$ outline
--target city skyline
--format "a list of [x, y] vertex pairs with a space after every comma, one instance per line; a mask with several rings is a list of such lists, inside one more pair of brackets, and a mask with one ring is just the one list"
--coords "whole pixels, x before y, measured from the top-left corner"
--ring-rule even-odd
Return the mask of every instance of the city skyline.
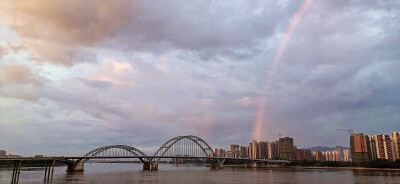
[[[297, 148], [293, 138], [289, 137], [282, 137], [275, 141], [260, 141], [254, 140], [247, 145], [249, 146], [243, 146], [235, 144], [229, 144], [229, 151], [222, 148], [215, 148], [213, 149], [205, 142], [200, 143], [207, 147], [208, 154], [201, 156], [217, 157], [240, 158], [257, 159], [280, 160], [294, 161], [295, 160], [301, 161], [305, 160], [312, 161], [342, 161], [346, 162], [353, 161], [350, 152], [357, 155], [354, 151], [360, 145], [355, 145], [352, 140], [353, 138], [350, 139], [351, 148], [336, 146], [332, 148], [325, 147], [303, 148]], [[158, 149], [156, 155], [160, 152], [161, 148], [165, 148], [165, 144], [175, 145], [175, 148], [169, 148], [176, 151], [168, 152], [169, 156], [187, 156], [202, 153], [195, 150], [193, 146], [195, 142], [190, 143], [191, 138], [203, 141], [201, 138], [191, 135], [185, 136], [178, 136], [171, 139], [172, 141], [168, 141]], [[398, 146], [400, 132], [394, 132], [392, 137], [387, 140], [394, 143], [390, 149], [393, 150], [394, 157], [382, 158], [389, 160], [395, 160], [399, 156], [400, 146]], [[7, 154], [5, 150], [0, 150], [0, 158], [27, 158], [31, 157], [38, 158], [45, 158], [51, 155], [34, 155], [24, 156], [12, 154], [11, 153]], [[110, 145], [97, 148], [95, 152], [99, 150], [117, 148], [130, 148], [134, 149], [134, 147], [127, 145]], [[182, 145], [189, 145], [189, 149], [182, 152]], [[179, 158], [174, 162], [183, 162], [183, 158]], [[142, 154], [146, 154], [142, 152], [138, 149], [138, 153]], [[358, 155], [355, 162], [358, 162]], [[151, 153], [146, 153], [149, 155], [154, 155]], [[354, 133], [352, 136], [360, 133]], [[180, 141], [184, 139], [187, 141]], [[91, 150], [88, 154], [93, 152]], [[66, 155], [61, 156], [65, 157]]]
[[236, 144], [246, 146], [253, 139], [260, 141], [275, 141], [282, 132], [284, 137], [292, 137], [299, 148], [318, 146], [349, 146], [349, 133], [336, 129], [349, 129], [369, 135], [388, 134], [399, 130], [400, 92], [399, 34], [400, 26], [397, 19], [400, 15], [397, 1], [351, 1], [343, 0], [331, 2], [315, 0], [293, 1], [237, 1], [233, 2], [215, 1], [101, 1], [16, 1], [0, 0], [0, 129], [0, 150], [22, 155], [44, 154], [55, 155], [77, 155], [99, 146], [116, 144], [133, 145], [147, 152], [153, 152], [164, 140], [179, 135], [197, 135], [212, 143], [214, 148]]
[[358, 162], [373, 161], [379, 159], [383, 159], [391, 161], [395, 161], [400, 159], [400, 132], [395, 131], [390, 134], [365, 135], [362, 133], [355, 133], [351, 134], [350, 141], [351, 149], [351, 153], [354, 157], [353, 162]]

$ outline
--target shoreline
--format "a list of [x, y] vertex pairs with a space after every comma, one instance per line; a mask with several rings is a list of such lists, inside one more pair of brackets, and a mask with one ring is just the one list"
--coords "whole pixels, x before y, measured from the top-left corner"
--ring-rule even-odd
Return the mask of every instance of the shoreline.
[[[331, 167], [311, 166], [280, 166], [276, 165], [278, 166], [270, 166], [258, 167], [254, 167], [254, 169], [259, 168], [272, 168], [270, 169], [277, 168], [284, 168], [311, 169], [328, 169], [347, 170], [361, 170], [380, 171], [400, 171], [400, 168], [376, 168], [356, 167]], [[223, 165], [223, 167], [234, 167], [249, 168], [253, 168], [251, 167], [245, 167], [242, 165]], [[25, 168], [38, 168], [43, 167], [45, 166], [34, 165], [30, 165], [28, 166], [22, 166]], [[0, 169], [9, 169], [13, 167], [12, 165], [0, 165]], [[54, 167], [61, 167], [66, 165], [57, 165]], [[194, 164], [197, 165], [204, 165], [202, 164]], [[187, 163], [186, 163], [186, 164], [190, 165]], [[208, 167], [207, 164], [206, 167]]]
[[[266, 166], [262, 167], [253, 167], [255, 168], [287, 168], [307, 169], [329, 169], [348, 170], [362, 170], [379, 171], [400, 171], [400, 168], [375, 168], [357, 167], [329, 167], [311, 166], [273, 166]], [[244, 165], [224, 165], [224, 167], [241, 167], [246, 168], [242, 166]], [[251, 168], [253, 168], [252, 167], [248, 167]]]
[[400, 171], [400, 168], [375, 168], [357, 167], [327, 167], [309, 166], [290, 166], [287, 168], [294, 168], [311, 169], [333, 169], [350, 170], [363, 170], [382, 171]]

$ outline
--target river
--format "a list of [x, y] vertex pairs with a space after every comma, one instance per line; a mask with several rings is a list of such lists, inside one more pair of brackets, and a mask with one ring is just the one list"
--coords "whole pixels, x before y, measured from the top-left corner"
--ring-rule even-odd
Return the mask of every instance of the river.
[[[114, 184], [137, 183], [169, 183], [173, 184], [186, 183], [239, 183], [301, 183], [309, 184], [320, 183], [335, 183], [339, 184], [352, 183], [400, 183], [400, 171], [382, 171], [360, 170], [319, 169], [283, 168], [260, 169], [240, 168], [225, 167], [219, 170], [211, 170], [207, 167], [198, 165], [175, 165], [159, 164], [159, 171], [142, 171], [142, 164], [117, 164], [85, 164], [85, 171], [82, 173], [69, 173], [65, 172], [66, 167], [55, 167], [53, 183], [60, 184]], [[30, 184], [43, 183], [44, 168], [22, 168], [20, 176], [20, 184]], [[8, 169], [0, 169], [0, 184], [9, 184], [11, 179], [12, 171]]]

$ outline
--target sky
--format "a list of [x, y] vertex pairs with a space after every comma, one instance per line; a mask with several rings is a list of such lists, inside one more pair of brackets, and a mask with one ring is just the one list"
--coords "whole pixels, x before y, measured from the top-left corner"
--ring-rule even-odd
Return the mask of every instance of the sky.
[[131, 145], [150, 154], [170, 138], [181, 135], [197, 135], [214, 147], [229, 149], [229, 144], [247, 145], [254, 139], [261, 141], [275, 141], [280, 131], [285, 136], [293, 137], [297, 147], [349, 145], [349, 134], [335, 129], [349, 129], [371, 135], [400, 131], [400, 2], [396, 0], [283, 0], [191, 1], [177, 0], [132, 1], [118, 0], [56, 1], [0, 0], [0, 99], [0, 148], [14, 154], [31, 155], [37, 154], [54, 155], [82, 155], [100, 146], [120, 144]]

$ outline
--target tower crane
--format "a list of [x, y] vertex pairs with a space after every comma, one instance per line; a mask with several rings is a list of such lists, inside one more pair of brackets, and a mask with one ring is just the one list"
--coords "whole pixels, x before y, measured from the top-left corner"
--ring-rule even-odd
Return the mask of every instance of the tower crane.
[[283, 135], [283, 133], [280, 132], [276, 133], [270, 133], [266, 135], [278, 135], [278, 136], [280, 139]]
[[350, 129], [335, 129], [341, 131], [345, 131], [349, 133], [350, 134], [354, 132], [354, 131], [349, 128]]

